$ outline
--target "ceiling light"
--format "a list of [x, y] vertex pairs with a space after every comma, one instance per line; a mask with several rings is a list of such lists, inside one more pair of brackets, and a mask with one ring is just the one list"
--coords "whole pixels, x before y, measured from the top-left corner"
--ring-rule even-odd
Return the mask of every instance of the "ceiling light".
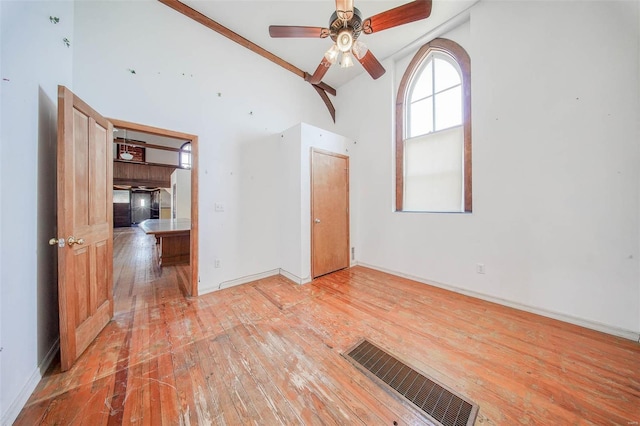
[[126, 144], [127, 140], [127, 132], [125, 128], [124, 133], [124, 143], [125, 141], [124, 147], [125, 151], [120, 153], [119, 155], [121, 159], [123, 159], [129, 161], [133, 159], [133, 155], [128, 151], [128, 145]]
[[350, 51], [353, 44], [353, 34], [351, 29], [347, 28], [341, 30], [338, 34], [336, 39], [336, 43], [340, 51], [345, 53]]
[[356, 58], [360, 60], [361, 59], [365, 56], [368, 50], [367, 46], [363, 43], [358, 40], [356, 40], [353, 44], [352, 52], [356, 57]]
[[127, 160], [129, 161], [133, 159], [133, 155], [129, 152], [128, 151], [126, 144], [125, 146], [125, 152], [120, 153], [121, 160], [122, 159]]
[[341, 68], [346, 68], [350, 67], [354, 65], [352, 57], [350, 53], [348, 52], [343, 52], [342, 54], [342, 58], [340, 64]]
[[131, 154], [127, 148], [126, 144], [124, 147], [124, 149], [125, 151], [120, 153], [120, 158], [124, 159], [122, 160], [126, 160], [130, 161], [133, 160], [133, 154]]
[[329, 50], [324, 55], [326, 59], [330, 64], [334, 64], [336, 61], [340, 52], [337, 45], [333, 44]]

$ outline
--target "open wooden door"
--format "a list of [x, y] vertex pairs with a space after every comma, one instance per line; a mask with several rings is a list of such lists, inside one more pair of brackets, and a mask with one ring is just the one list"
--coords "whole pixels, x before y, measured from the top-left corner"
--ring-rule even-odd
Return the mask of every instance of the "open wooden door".
[[311, 157], [311, 222], [312, 277], [314, 278], [349, 267], [349, 158], [343, 155], [333, 153], [312, 148]]
[[113, 287], [112, 166], [113, 125], [64, 86], [58, 86], [57, 213], [58, 238], [51, 239], [50, 243], [58, 245], [58, 273], [61, 369], [67, 371], [113, 316]]

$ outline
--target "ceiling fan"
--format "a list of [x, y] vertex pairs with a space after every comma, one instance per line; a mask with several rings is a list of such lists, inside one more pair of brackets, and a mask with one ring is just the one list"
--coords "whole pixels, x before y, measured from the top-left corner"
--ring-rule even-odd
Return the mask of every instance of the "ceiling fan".
[[340, 55], [340, 66], [345, 68], [353, 65], [352, 54], [358, 60], [374, 80], [385, 74], [385, 69], [376, 58], [358, 38], [362, 33], [369, 34], [423, 19], [430, 16], [432, 5], [432, 0], [416, 0], [411, 2], [380, 13], [363, 20], [360, 11], [353, 6], [353, 0], [336, 0], [336, 11], [331, 15], [328, 28], [318, 27], [273, 25], [269, 27], [270, 36], [274, 38], [293, 38], [297, 37], [314, 38], [325, 38], [330, 37], [334, 42], [330, 49], [326, 52], [320, 64], [308, 81], [312, 84], [319, 84], [330, 66], [336, 62]]

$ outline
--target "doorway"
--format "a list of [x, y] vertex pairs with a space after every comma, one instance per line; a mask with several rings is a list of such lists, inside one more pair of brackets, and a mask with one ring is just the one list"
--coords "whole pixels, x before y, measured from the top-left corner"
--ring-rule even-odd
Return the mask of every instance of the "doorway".
[[312, 148], [311, 157], [311, 266], [312, 279], [335, 271], [349, 267], [349, 157], [327, 151]]
[[132, 224], [138, 224], [143, 221], [151, 218], [151, 193], [144, 191], [133, 191], [131, 198], [131, 220]]
[[[190, 269], [191, 275], [189, 279], [190, 282], [186, 284], [184, 290], [187, 296], [194, 297], [198, 295], [198, 162], [198, 136], [181, 132], [139, 124], [117, 119], [108, 118], [115, 128], [127, 131], [147, 134], [167, 138], [178, 139], [188, 144], [190, 152], [190, 211], [187, 216], [191, 219], [190, 242]], [[134, 150], [131, 146], [126, 149], [133, 155], [144, 155]], [[149, 172], [149, 184], [155, 183], [153, 172]], [[161, 149], [158, 145], [147, 144], [148, 148], [152, 146], [157, 149]], [[180, 152], [180, 165], [183, 160], [183, 156]], [[118, 147], [118, 151], [122, 148]]]

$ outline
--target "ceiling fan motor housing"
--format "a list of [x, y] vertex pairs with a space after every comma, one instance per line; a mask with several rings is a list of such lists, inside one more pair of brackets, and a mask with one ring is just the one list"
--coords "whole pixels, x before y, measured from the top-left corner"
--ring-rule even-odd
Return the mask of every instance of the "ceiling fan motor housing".
[[[352, 43], [355, 42], [362, 32], [362, 14], [358, 9], [354, 7], [353, 16], [346, 22], [339, 18], [337, 12], [334, 12], [331, 16], [329, 24], [331, 39], [340, 47], [342, 51], [348, 51], [351, 47]], [[345, 35], [346, 32], [351, 35], [351, 41], [349, 44], [346, 39], [341, 43], [340, 36]], [[343, 50], [341, 46], [345, 46], [346, 50]], [[348, 43], [348, 48], [346, 48], [346, 43]]]

